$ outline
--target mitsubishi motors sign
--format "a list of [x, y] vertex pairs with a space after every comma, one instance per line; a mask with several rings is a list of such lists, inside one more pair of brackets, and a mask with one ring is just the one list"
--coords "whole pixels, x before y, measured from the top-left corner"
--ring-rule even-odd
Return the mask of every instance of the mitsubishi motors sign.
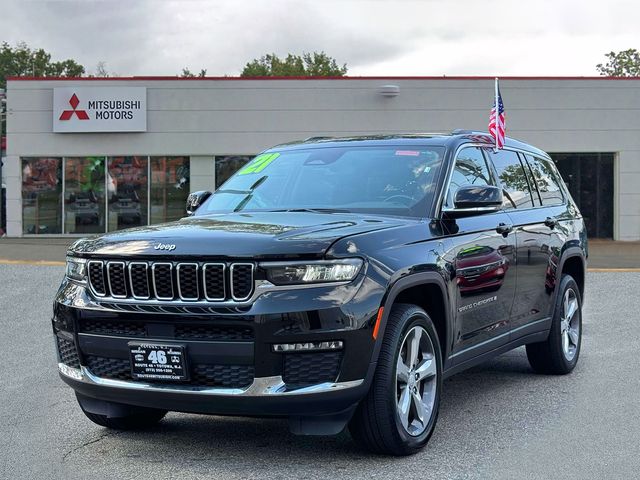
[[53, 133], [110, 132], [143, 132], [147, 130], [146, 119], [147, 111], [145, 87], [66, 87], [62, 88], [54, 88], [53, 97]]

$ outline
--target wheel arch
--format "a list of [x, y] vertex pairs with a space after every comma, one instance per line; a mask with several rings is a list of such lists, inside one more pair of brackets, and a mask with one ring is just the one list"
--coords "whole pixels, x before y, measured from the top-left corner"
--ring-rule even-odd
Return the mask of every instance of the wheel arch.
[[556, 277], [557, 277], [555, 290], [552, 305], [555, 305], [555, 300], [558, 294], [560, 281], [560, 277], [565, 273], [571, 275], [578, 285], [581, 301], [584, 301], [586, 274], [586, 262], [583, 250], [579, 247], [571, 247], [564, 251], [558, 266]]
[[390, 313], [394, 304], [401, 303], [407, 303], [414, 304], [425, 310], [431, 318], [438, 334], [444, 369], [450, 352], [451, 320], [450, 303], [445, 282], [441, 275], [435, 272], [423, 272], [406, 276], [396, 281], [388, 291], [381, 305], [384, 309], [379, 328], [372, 360], [372, 367], [375, 368]]

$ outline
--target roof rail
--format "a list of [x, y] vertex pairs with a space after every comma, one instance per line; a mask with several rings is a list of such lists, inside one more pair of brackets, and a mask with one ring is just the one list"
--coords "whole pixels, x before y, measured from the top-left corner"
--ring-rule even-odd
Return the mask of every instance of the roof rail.
[[456, 129], [451, 132], [452, 135], [471, 134], [483, 134], [487, 135], [489, 133], [485, 131], [470, 130], [468, 129]]
[[313, 136], [305, 139], [304, 138], [304, 142], [311, 141], [321, 140], [335, 138], [331, 136]]

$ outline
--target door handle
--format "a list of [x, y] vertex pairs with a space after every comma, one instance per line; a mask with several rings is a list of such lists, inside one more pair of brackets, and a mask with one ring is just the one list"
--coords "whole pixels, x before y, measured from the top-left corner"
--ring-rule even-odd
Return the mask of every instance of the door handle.
[[544, 222], [545, 226], [549, 227], [550, 229], [554, 229], [558, 224], [558, 220], [554, 217], [547, 217]]
[[496, 228], [496, 232], [503, 235], [503, 237], [507, 237], [509, 233], [513, 231], [513, 225], [500, 222]]

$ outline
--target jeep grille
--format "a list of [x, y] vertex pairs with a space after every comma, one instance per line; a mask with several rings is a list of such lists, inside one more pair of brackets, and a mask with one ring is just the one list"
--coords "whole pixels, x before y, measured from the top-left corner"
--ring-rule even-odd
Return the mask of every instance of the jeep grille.
[[88, 264], [88, 275], [89, 285], [94, 295], [103, 298], [172, 301], [208, 301], [213, 302], [236, 301], [240, 302], [249, 300], [254, 290], [254, 276], [255, 266], [251, 263], [191, 262], [116, 261], [91, 260]]

